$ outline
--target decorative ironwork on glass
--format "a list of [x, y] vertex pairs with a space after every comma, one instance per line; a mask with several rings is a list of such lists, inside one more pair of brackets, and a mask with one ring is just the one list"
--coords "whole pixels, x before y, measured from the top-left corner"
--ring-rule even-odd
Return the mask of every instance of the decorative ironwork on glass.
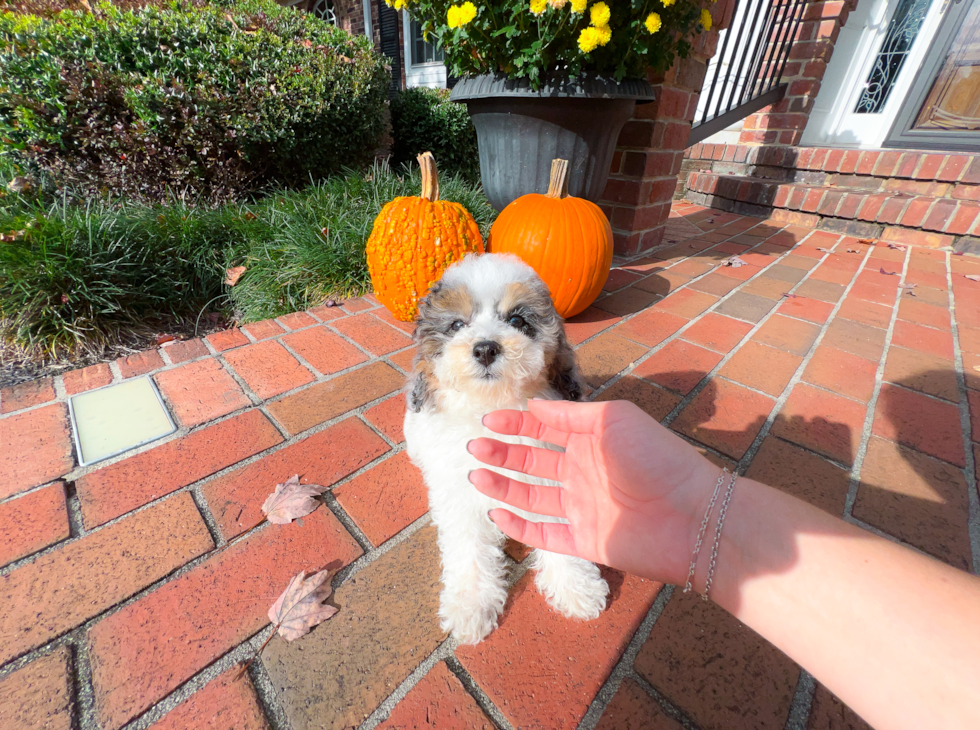
[[869, 76], [855, 109], [855, 113], [880, 113], [887, 102], [890, 93], [923, 23], [932, 0], [901, 0], [893, 15]]
[[337, 25], [337, 18], [332, 0], [317, 0], [312, 7], [310, 12], [317, 17], [335, 26]]

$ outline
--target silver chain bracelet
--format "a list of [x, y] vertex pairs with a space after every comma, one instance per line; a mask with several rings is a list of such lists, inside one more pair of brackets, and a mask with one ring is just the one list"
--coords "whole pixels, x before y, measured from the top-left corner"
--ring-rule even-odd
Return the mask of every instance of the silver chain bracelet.
[[733, 494], [735, 483], [738, 477], [737, 471], [733, 471], [719, 513], [714, 539], [713, 547], [707, 574], [704, 593], [702, 597], [705, 601], [709, 600], [709, 594], [716, 564], [724, 522], [731, 499]]
[[721, 486], [728, 471], [724, 466], [718, 478], [711, 498], [705, 512], [698, 534], [686, 583], [683, 592], [688, 594], [692, 589], [693, 580], [696, 569], [697, 562], [709, 521], [711, 513], [713, 509], [720, 491]]

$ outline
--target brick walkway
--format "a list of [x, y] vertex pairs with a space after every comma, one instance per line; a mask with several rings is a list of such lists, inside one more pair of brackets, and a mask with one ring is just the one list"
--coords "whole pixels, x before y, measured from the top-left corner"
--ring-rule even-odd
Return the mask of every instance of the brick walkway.
[[[0, 394], [0, 678], [0, 727], [8, 728], [235, 728], [622, 728], [857, 728], [863, 724], [788, 658], [717, 608], [667, 587], [610, 571], [611, 606], [598, 620], [587, 624], [562, 620], [529, 585], [520, 546], [510, 545], [515, 585], [500, 628], [478, 647], [455, 648], [440, 632], [435, 618], [439, 561], [422, 482], [403, 451], [401, 385], [412, 360], [411, 327], [396, 323], [370, 297], [261, 323], [8, 389]], [[980, 562], [976, 465], [980, 455], [980, 286], [980, 259], [921, 248], [903, 249], [676, 204], [665, 245], [651, 257], [617, 264], [603, 298], [567, 327], [588, 381], [598, 399], [628, 398], [723, 462], [873, 531], [904, 541], [955, 566], [976, 571]], [[171, 438], [91, 468], [76, 468], [67, 423], [67, 396], [148, 372], [155, 379], [181, 429]], [[335, 567], [337, 615], [291, 645], [275, 637], [244, 677], [237, 669], [270, 634], [266, 611], [292, 574]], [[311, 482], [334, 485], [325, 505], [297, 524], [259, 526], [261, 504], [274, 485], [296, 472]], [[736, 253], [747, 265], [723, 266]]]

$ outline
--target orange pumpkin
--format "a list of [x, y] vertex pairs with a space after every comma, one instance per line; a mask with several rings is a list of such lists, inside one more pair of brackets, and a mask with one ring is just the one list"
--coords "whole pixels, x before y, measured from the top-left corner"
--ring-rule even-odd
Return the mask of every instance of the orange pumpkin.
[[571, 317], [587, 308], [598, 296], [608, 277], [612, 258], [613, 244], [611, 226], [600, 208], [590, 201], [567, 196], [568, 160], [555, 159], [552, 164], [548, 194], [527, 194], [513, 201], [500, 213], [492, 228], [487, 247], [492, 253], [513, 253], [532, 267], [547, 284], [557, 311], [564, 318]]
[[470, 214], [461, 204], [439, 200], [438, 177], [434, 158], [429, 151], [417, 156], [422, 172], [422, 193], [420, 197], [399, 197], [386, 204], [376, 219], [366, 246], [367, 263], [375, 295], [397, 320], [408, 322], [414, 321], [418, 311], [417, 303], [450, 265], [471, 252], [484, 253], [484, 245], [478, 226]]

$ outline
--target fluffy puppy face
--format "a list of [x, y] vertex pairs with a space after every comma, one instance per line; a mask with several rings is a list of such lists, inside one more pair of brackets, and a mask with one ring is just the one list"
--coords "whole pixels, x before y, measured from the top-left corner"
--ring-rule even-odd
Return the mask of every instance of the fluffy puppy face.
[[574, 368], [574, 356], [564, 335], [563, 322], [554, 309], [546, 286], [531, 268], [511, 255], [471, 255], [449, 268], [421, 303], [415, 336], [419, 344], [409, 405], [416, 413], [427, 407], [452, 410], [492, 408], [540, 395], [576, 400], [581, 398], [581, 389]]

